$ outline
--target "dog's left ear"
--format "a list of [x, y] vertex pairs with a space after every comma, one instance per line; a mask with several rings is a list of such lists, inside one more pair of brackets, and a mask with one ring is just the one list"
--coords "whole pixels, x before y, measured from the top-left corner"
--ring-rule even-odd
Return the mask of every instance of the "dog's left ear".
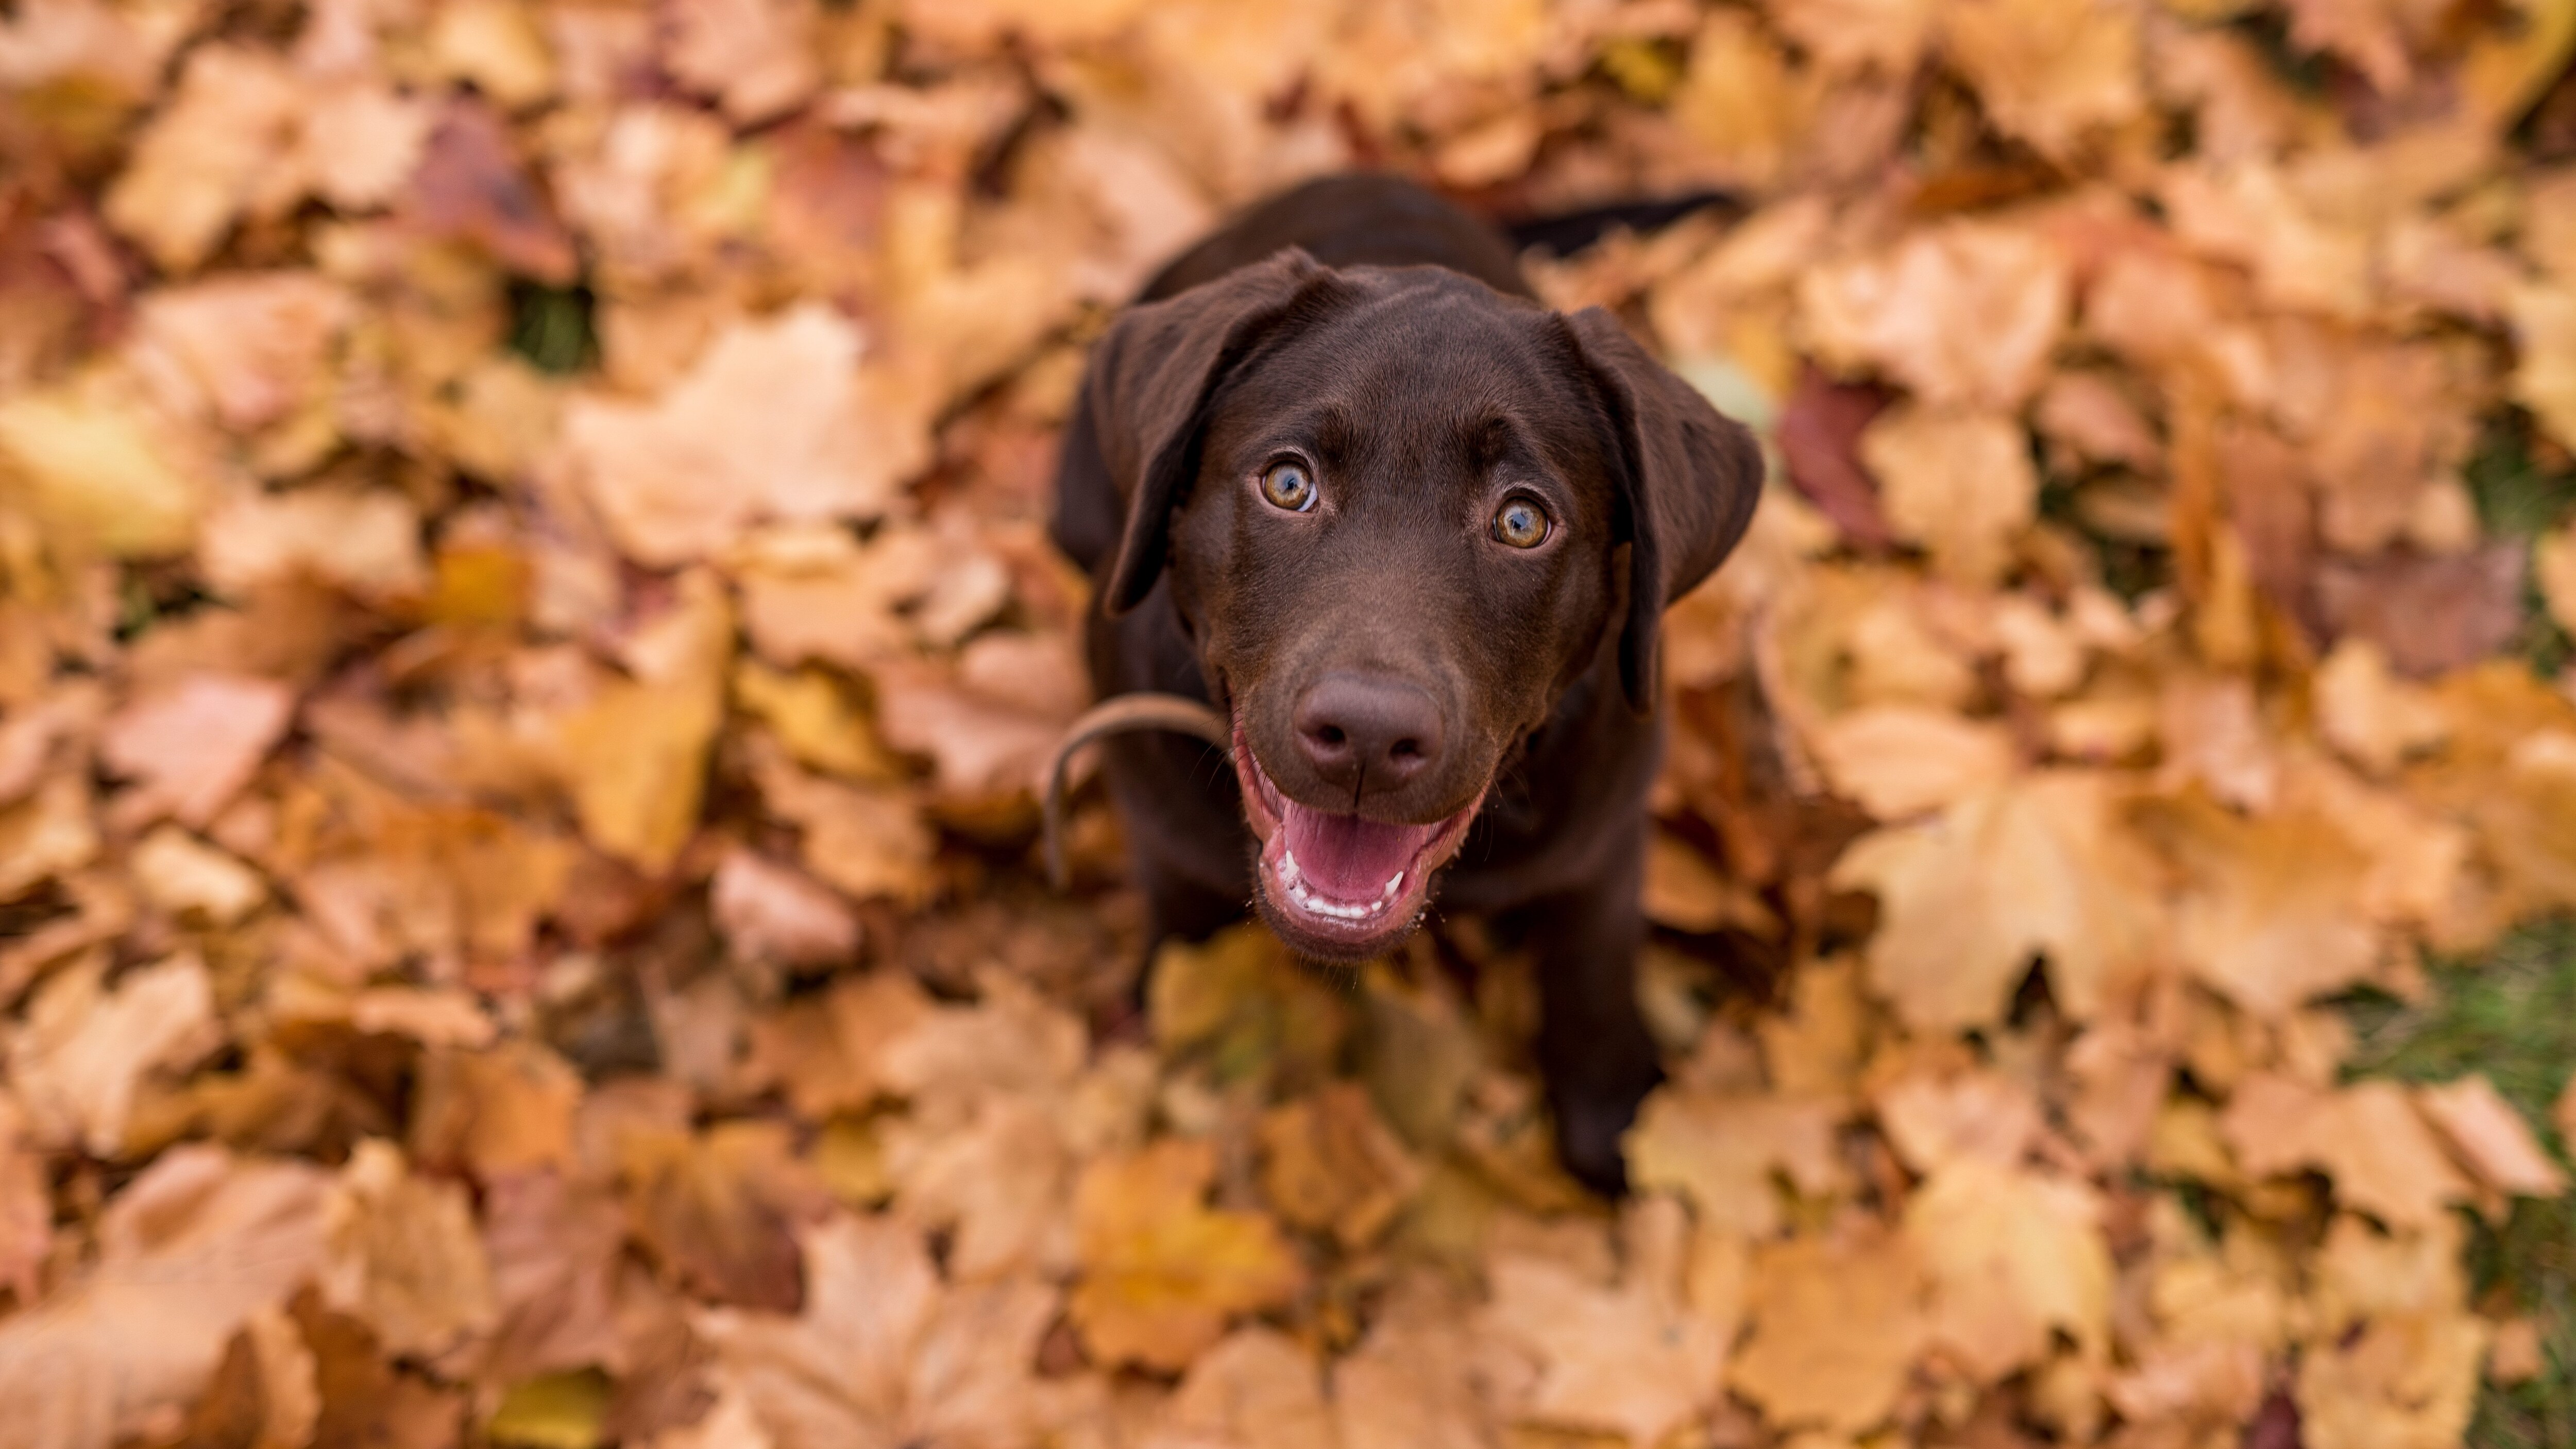
[[1609, 311], [1592, 306], [1565, 318], [1576, 346], [1609, 414], [1618, 449], [1613, 468], [1617, 525], [1631, 549], [1628, 609], [1620, 637], [1620, 675], [1629, 703], [1639, 714], [1651, 710], [1656, 700], [1656, 641], [1662, 611], [1708, 576], [1742, 538], [1761, 494], [1765, 464], [1749, 430], [1718, 413], [1700, 394], [1652, 357]]

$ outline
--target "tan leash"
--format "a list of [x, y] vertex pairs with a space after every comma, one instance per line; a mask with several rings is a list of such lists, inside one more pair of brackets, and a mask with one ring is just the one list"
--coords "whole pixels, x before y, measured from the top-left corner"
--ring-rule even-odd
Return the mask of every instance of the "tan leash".
[[1116, 695], [1092, 707], [1074, 721], [1053, 754], [1043, 804], [1043, 841], [1046, 866], [1051, 884], [1059, 891], [1069, 888], [1070, 874], [1064, 851], [1063, 833], [1068, 774], [1074, 752], [1102, 736], [1136, 730], [1161, 729], [1196, 736], [1230, 755], [1232, 732], [1229, 723], [1206, 703], [1160, 692]]

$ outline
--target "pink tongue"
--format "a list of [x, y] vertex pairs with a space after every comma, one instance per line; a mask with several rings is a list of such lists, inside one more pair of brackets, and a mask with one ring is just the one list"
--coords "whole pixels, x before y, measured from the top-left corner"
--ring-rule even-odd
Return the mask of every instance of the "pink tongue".
[[1373, 821], [1354, 815], [1324, 813], [1284, 799], [1280, 828], [1306, 887], [1328, 898], [1347, 903], [1373, 902], [1382, 895], [1389, 880], [1405, 869], [1439, 829], [1438, 824], [1404, 825]]

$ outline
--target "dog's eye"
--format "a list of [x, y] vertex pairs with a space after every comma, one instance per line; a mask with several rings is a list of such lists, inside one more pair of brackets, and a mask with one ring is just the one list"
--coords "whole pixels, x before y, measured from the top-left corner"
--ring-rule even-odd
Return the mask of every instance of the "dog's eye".
[[1292, 461], [1281, 461], [1270, 466], [1261, 476], [1260, 485], [1263, 496], [1272, 505], [1291, 512], [1304, 512], [1312, 506], [1316, 497], [1316, 488], [1310, 475], [1302, 464]]
[[1533, 501], [1525, 498], [1514, 498], [1505, 502], [1495, 515], [1491, 527], [1492, 536], [1499, 542], [1517, 549], [1535, 548], [1546, 540], [1550, 531], [1550, 521], [1545, 511]]

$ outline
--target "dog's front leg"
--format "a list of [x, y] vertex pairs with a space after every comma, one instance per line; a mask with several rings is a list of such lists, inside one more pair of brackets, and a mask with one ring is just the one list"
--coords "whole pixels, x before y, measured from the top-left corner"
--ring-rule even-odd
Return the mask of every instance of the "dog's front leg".
[[1536, 1050], [1553, 1111], [1561, 1159], [1572, 1174], [1598, 1192], [1616, 1197], [1627, 1188], [1621, 1141], [1644, 1096], [1662, 1079], [1658, 1050], [1644, 1022], [1636, 995], [1637, 959], [1645, 934], [1641, 897], [1644, 838], [1642, 830], [1614, 852], [1614, 858], [1588, 888], [1536, 902], [1526, 918], [1543, 1008]]

